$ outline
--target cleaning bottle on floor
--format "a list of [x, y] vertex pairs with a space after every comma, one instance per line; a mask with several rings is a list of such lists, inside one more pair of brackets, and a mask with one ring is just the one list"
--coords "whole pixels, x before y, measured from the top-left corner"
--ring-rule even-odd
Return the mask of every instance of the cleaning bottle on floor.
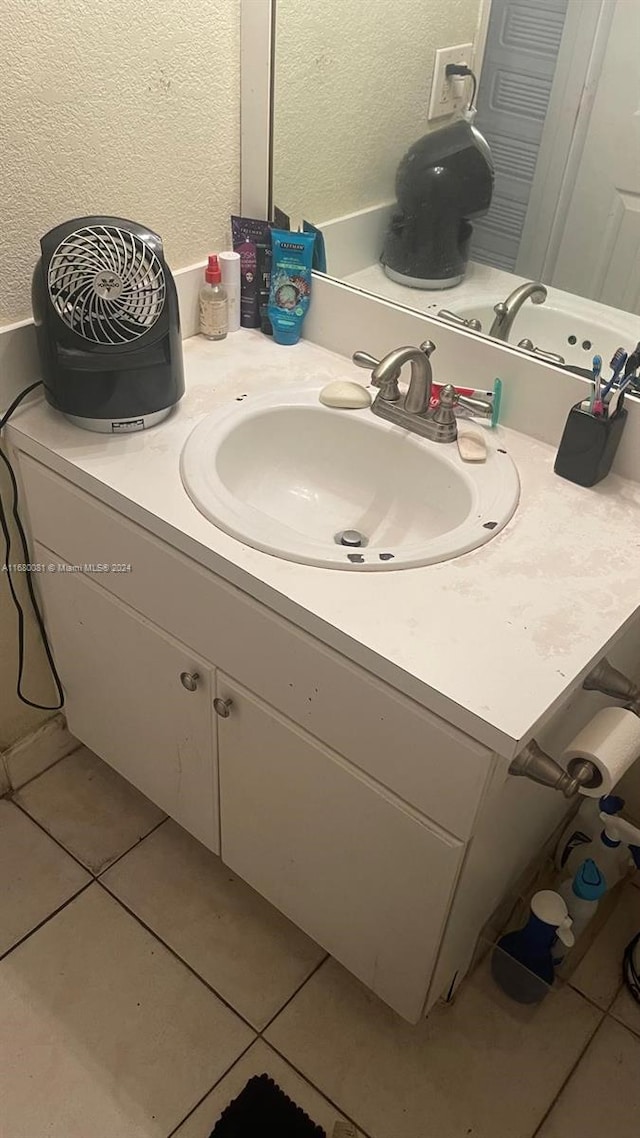
[[554, 982], [556, 961], [553, 949], [558, 939], [569, 949], [575, 942], [571, 927], [572, 923], [565, 901], [557, 892], [544, 890], [535, 894], [530, 903], [530, 913], [526, 926], [502, 936], [493, 951], [491, 963], [492, 976], [506, 994], [518, 1002], [525, 1004], [537, 1003], [544, 999]]
[[626, 874], [632, 863], [638, 864], [640, 841], [640, 830], [617, 815], [612, 815], [604, 811], [599, 814], [600, 831], [591, 842], [574, 848], [566, 861], [565, 869], [574, 877], [582, 862], [588, 858], [593, 860], [606, 880], [608, 890], [612, 889]]
[[[577, 942], [595, 915], [600, 899], [607, 891], [608, 886], [604, 875], [592, 858], [587, 858], [579, 867], [573, 879], [568, 879], [560, 887], [558, 892], [565, 902], [572, 921], [572, 932]], [[554, 958], [558, 963], [563, 961], [569, 950], [559, 939], [554, 948]]]
[[604, 813], [614, 817], [624, 809], [625, 800], [617, 795], [607, 795], [598, 799], [585, 797], [579, 810], [565, 828], [557, 844], [555, 858], [556, 868], [561, 871], [562, 877], [574, 878], [567, 865], [568, 860], [575, 850], [579, 851], [577, 860], [573, 857], [574, 871], [588, 855], [584, 852], [587, 845], [593, 842], [602, 829], [600, 814]]

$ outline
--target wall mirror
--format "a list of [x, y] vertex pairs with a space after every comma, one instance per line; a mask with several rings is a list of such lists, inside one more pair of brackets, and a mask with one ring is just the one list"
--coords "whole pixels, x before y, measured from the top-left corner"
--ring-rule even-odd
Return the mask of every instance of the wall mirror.
[[[309, 222], [323, 231], [327, 275], [393, 302], [504, 341], [549, 362], [589, 374], [596, 351], [607, 364], [618, 345], [630, 352], [640, 338], [640, 55], [637, 50], [640, 0], [359, 0], [272, 0], [271, 203], [290, 216], [293, 225]], [[488, 140], [494, 181], [488, 206], [482, 191], [482, 161], [466, 150], [472, 127], [462, 115], [474, 93], [474, 78], [442, 79], [443, 63], [465, 61], [477, 79], [475, 128]], [[452, 287], [434, 287], [428, 267], [435, 262], [439, 286], [454, 247], [465, 242], [469, 220], [468, 262]], [[542, 287], [513, 292], [526, 283]]]

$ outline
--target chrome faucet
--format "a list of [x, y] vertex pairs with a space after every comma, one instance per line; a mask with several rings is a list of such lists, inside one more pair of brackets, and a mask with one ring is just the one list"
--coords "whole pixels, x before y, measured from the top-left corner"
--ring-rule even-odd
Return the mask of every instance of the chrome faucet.
[[547, 288], [539, 282], [529, 282], [516, 287], [504, 302], [500, 302], [494, 306], [495, 318], [490, 328], [489, 335], [507, 342], [515, 319], [520, 309], [526, 300], [530, 298], [533, 304], [541, 304], [547, 299]]
[[[358, 351], [352, 357], [354, 364], [371, 369], [371, 383], [380, 388], [372, 406], [373, 413], [406, 429], [437, 442], [453, 442], [457, 436], [457, 425], [454, 412], [455, 390], [450, 384], [442, 388], [438, 407], [431, 411], [432, 373], [430, 358], [436, 346], [430, 341], [426, 341], [420, 347], [406, 346], [391, 351], [379, 361], [367, 353]], [[401, 392], [398, 382], [402, 368], [407, 363], [411, 364], [410, 382], [406, 394]]]

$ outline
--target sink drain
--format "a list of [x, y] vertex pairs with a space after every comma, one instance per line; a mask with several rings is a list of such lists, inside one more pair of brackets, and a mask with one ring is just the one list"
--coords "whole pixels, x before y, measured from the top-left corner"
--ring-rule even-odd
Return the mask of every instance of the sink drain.
[[351, 548], [361, 548], [367, 546], [367, 538], [361, 533], [354, 529], [347, 529], [336, 534], [334, 539], [336, 544]]

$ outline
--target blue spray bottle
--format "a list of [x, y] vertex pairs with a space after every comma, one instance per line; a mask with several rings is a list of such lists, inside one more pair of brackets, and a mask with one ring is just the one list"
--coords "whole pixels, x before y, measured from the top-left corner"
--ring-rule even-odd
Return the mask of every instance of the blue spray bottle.
[[571, 928], [572, 923], [564, 900], [556, 892], [544, 890], [535, 894], [531, 900], [529, 918], [524, 928], [505, 934], [498, 942], [493, 952], [491, 965], [493, 977], [506, 994], [520, 1003], [527, 1004], [540, 1002], [547, 994], [555, 979], [555, 961], [552, 949], [557, 938], [568, 948], [575, 943]]

